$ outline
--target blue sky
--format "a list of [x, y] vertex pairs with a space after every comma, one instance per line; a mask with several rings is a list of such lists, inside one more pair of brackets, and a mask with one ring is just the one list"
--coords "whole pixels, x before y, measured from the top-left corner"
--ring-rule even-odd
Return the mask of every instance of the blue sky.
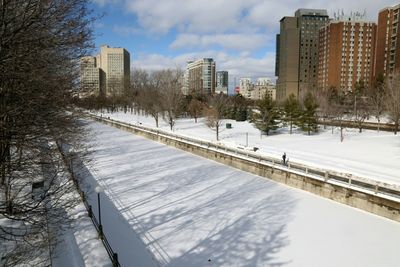
[[212, 57], [216, 62], [217, 70], [228, 70], [232, 87], [234, 77], [269, 77], [274, 79], [275, 57], [275, 36], [279, 29], [279, 20], [284, 16], [292, 16], [297, 8], [322, 8], [327, 9], [330, 16], [336, 11], [344, 9], [345, 14], [354, 11], [366, 11], [368, 20], [376, 21], [378, 11], [384, 7], [396, 5], [396, 1], [388, 0], [351, 1], [345, 0], [328, 1], [324, 0], [305, 1], [299, 0], [282, 0], [278, 1], [264, 0], [92, 0], [92, 7], [97, 14], [106, 14], [95, 23], [95, 40], [96, 48], [105, 43], [111, 46], [127, 48], [131, 55], [131, 68], [142, 68], [148, 70], [155, 70], [180, 67], [185, 69], [186, 61], [206, 57]]

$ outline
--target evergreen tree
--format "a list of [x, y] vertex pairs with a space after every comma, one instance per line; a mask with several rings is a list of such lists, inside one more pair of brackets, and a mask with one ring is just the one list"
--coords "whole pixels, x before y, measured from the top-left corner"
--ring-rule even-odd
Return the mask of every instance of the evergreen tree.
[[276, 105], [276, 102], [272, 100], [271, 96], [269, 94], [265, 94], [264, 98], [256, 103], [256, 104], [258, 111], [257, 113], [254, 113], [254, 117], [255, 125], [259, 130], [269, 135], [269, 132], [278, 128], [279, 111]]
[[294, 94], [290, 94], [289, 96], [284, 103], [285, 120], [289, 125], [289, 130], [290, 134], [292, 134], [292, 130], [293, 124], [297, 124], [300, 114], [300, 105]]
[[305, 97], [303, 103], [303, 109], [299, 118], [300, 119], [299, 121], [300, 127], [303, 131], [307, 131], [309, 136], [313, 130], [315, 133], [318, 129], [317, 118], [316, 110], [318, 107], [315, 96], [310, 92], [308, 92]]
[[241, 106], [236, 109], [235, 116], [235, 120], [238, 121], [246, 121], [247, 117], [247, 107], [245, 107]]
[[227, 111], [226, 117], [230, 119], [233, 119], [237, 121], [245, 121], [247, 120], [248, 112], [248, 101], [240, 94], [236, 94], [235, 96], [231, 97], [229, 103], [228, 102], [229, 107]]

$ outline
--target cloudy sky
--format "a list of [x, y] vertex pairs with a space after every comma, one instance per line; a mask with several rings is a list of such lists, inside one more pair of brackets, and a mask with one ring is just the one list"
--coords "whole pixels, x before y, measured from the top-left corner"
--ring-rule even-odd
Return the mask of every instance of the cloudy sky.
[[96, 43], [97, 47], [103, 44], [125, 48], [131, 53], [131, 66], [151, 70], [167, 68], [185, 67], [188, 60], [206, 57], [212, 57], [216, 62], [218, 70], [225, 70], [229, 71], [232, 86], [235, 77], [250, 77], [254, 78], [263, 76], [274, 78], [275, 52], [275, 36], [279, 29], [279, 20], [284, 16], [293, 16], [296, 9], [301, 8], [309, 8], [326, 9], [331, 17], [339, 10], [349, 13], [353, 11], [366, 12], [366, 19], [376, 21], [378, 12], [382, 8], [395, 5], [399, 2], [395, 0], [360, 0], [356, 1], [342, 0], [318, 0], [312, 1], [298, 0], [128, 0], [92, 0], [92, 6], [95, 12], [104, 15], [95, 25]]

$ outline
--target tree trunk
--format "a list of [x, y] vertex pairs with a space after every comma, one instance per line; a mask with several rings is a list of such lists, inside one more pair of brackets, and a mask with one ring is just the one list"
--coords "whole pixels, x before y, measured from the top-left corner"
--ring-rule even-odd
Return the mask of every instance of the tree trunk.
[[379, 134], [380, 128], [380, 119], [381, 118], [377, 117], [378, 123], [378, 125], [377, 130]]
[[340, 126], [340, 139], [342, 143], [344, 139], [343, 132], [343, 128], [341, 124]]

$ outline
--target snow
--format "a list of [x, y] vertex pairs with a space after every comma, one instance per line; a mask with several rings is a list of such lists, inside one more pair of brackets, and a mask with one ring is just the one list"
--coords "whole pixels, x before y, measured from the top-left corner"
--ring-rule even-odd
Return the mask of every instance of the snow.
[[[88, 170], [88, 185], [92, 188], [89, 200], [95, 209], [97, 198], [94, 188], [100, 184], [105, 190], [101, 195], [102, 219], [105, 233], [112, 247], [118, 254], [122, 266], [172, 266], [176, 267], [199, 266], [372, 266], [398, 266], [398, 241], [400, 237], [400, 223], [368, 213], [247, 173], [223, 165], [99, 123], [89, 122], [88, 126], [94, 133], [90, 143], [93, 147], [94, 164]], [[208, 130], [199, 125], [195, 130], [189, 129], [189, 123], [179, 122], [176, 128], [186, 134], [196, 132], [199, 137], [206, 138], [211, 136]], [[284, 136], [277, 135], [272, 137], [263, 137], [262, 141], [274, 138], [275, 142], [270, 141], [263, 149], [275, 145], [271, 151], [279, 155], [284, 150], [294, 159], [296, 149], [288, 150], [279, 147], [279, 138]], [[306, 140], [315, 137], [329, 141], [328, 134], [324, 133], [310, 138], [299, 134], [285, 137]], [[240, 132], [226, 130], [223, 136], [230, 141], [239, 140]], [[235, 129], [250, 130], [250, 125], [234, 123]], [[252, 134], [251, 144], [255, 145], [259, 140]], [[344, 145], [354, 139], [349, 135]], [[382, 139], [390, 139], [388, 135], [382, 133]], [[297, 150], [306, 145], [298, 144]]]
[[[233, 129], [224, 129], [220, 134], [220, 142], [228, 146], [236, 147], [241, 146], [246, 146], [246, 132], [248, 136], [248, 146], [260, 148], [259, 153], [280, 159], [285, 151], [290, 161], [344, 173], [350, 173], [354, 175], [394, 185], [400, 185], [400, 170], [399, 166], [400, 154], [400, 138], [392, 133], [380, 131], [364, 130], [360, 134], [357, 129], [344, 129], [344, 141], [340, 143], [340, 132], [336, 127], [333, 132], [331, 126], [325, 129], [321, 127], [319, 133], [309, 136], [305, 133], [296, 130], [290, 135], [287, 128], [280, 129], [278, 133], [268, 136], [261, 136], [259, 130], [247, 121], [243, 122], [237, 122], [233, 120], [224, 120], [223, 126], [227, 123], [232, 123]], [[201, 118], [198, 123], [194, 123], [194, 119], [185, 118], [177, 120], [173, 133], [210, 141], [216, 141], [215, 132], [205, 126]], [[144, 126], [155, 127], [154, 119], [140, 115], [120, 112], [118, 113], [103, 113], [102, 116], [134, 124], [140, 123]], [[160, 128], [169, 132], [169, 126], [161, 118]]]
[[55, 253], [57, 255], [53, 259], [52, 266], [57, 267], [73, 266], [76, 267], [111, 267], [112, 265], [107, 253], [100, 239], [98, 239], [98, 235], [88, 215], [85, 207], [83, 203], [81, 203], [68, 213], [73, 220], [72, 228], [64, 232], [60, 238], [61, 242], [57, 245]]

